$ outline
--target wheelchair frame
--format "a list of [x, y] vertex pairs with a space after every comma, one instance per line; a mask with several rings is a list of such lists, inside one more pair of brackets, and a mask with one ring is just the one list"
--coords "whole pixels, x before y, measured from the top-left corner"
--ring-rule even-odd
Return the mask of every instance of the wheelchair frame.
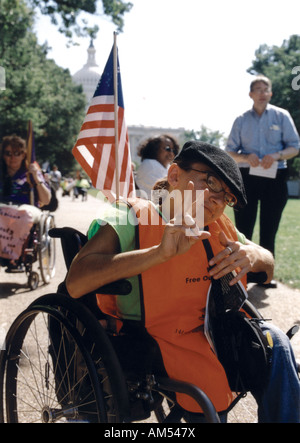
[[[55, 260], [56, 256], [55, 239], [50, 237], [49, 231], [55, 227], [54, 215], [47, 211], [42, 211], [41, 218], [38, 223], [35, 223], [32, 227], [21, 256], [18, 261], [18, 263], [21, 267], [21, 271], [16, 272], [25, 272], [27, 276], [27, 282], [30, 289], [35, 290], [39, 284], [40, 276], [44, 284], [48, 284], [55, 274]], [[37, 260], [40, 274], [33, 270], [33, 265]], [[15, 271], [11, 271], [7, 268], [6, 272], [10, 273]], [[4, 263], [8, 261], [5, 258]]]
[[[48, 294], [38, 299], [19, 315], [10, 328], [6, 340], [6, 349], [1, 353], [0, 372], [0, 421], [11, 423], [40, 421], [45, 422], [71, 421], [111, 423], [119, 423], [146, 420], [153, 409], [160, 422], [166, 419], [161, 404], [164, 398], [174, 403], [173, 393], [178, 392], [186, 393], [195, 399], [201, 407], [208, 422], [218, 423], [219, 419], [214, 407], [205, 393], [195, 386], [145, 372], [144, 377], [126, 377], [108, 335], [99, 322], [82, 302], [73, 300], [62, 294]], [[183, 411], [175, 404], [166, 420], [172, 422], [175, 416], [183, 415]], [[59, 337], [56, 343], [53, 331], [59, 331]], [[52, 336], [47, 334], [52, 329]]]
[[[219, 417], [211, 401], [201, 389], [188, 383], [168, 378], [163, 371], [154, 369], [151, 360], [150, 364], [133, 371], [125, 367], [116, 350], [115, 339], [119, 337], [105, 329], [100, 323], [105, 318], [99, 309], [97, 318], [92, 312], [96, 306], [90, 294], [79, 300], [73, 300], [67, 295], [64, 283], [62, 283], [56, 294], [48, 294], [37, 299], [24, 311], [14, 321], [6, 337], [6, 348], [1, 352], [0, 367], [0, 421], [12, 423], [24, 422], [79, 422], [126, 423], [146, 420], [153, 411], [159, 423], [178, 423], [185, 416], [185, 412], [176, 402], [175, 393], [183, 393], [190, 396], [200, 405], [207, 423], [220, 423]], [[63, 228], [50, 231], [51, 236], [60, 238], [67, 268], [69, 267], [74, 256], [86, 240], [86, 236], [71, 228]], [[106, 287], [106, 293], [127, 293], [129, 289], [125, 282], [119, 281]], [[156, 349], [150, 339], [145, 346], [141, 335], [140, 349], [148, 356], [155, 356]], [[261, 318], [259, 312], [248, 302], [245, 309], [254, 317]], [[138, 354], [139, 361], [144, 361], [143, 354]], [[132, 342], [131, 346], [124, 349], [134, 348], [136, 344]], [[163, 402], [169, 406], [167, 413]]]

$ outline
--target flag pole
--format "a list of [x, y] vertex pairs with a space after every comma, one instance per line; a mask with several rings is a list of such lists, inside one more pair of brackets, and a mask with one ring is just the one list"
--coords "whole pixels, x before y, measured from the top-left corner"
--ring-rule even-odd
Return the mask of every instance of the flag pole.
[[[27, 141], [26, 145], [27, 151], [27, 163], [28, 167], [31, 164], [32, 160], [33, 139], [33, 133], [32, 122], [33, 121], [29, 120], [28, 125]], [[34, 194], [32, 182], [31, 177], [31, 173], [30, 175], [28, 171], [27, 174], [27, 180], [30, 186], [30, 192], [29, 196], [31, 205], [34, 205]]]
[[118, 131], [119, 133], [118, 114], [118, 66], [117, 59], [118, 61], [117, 46], [117, 32], [114, 32], [114, 41], [113, 60], [114, 82], [114, 111], [115, 133], [115, 166], [116, 188], [116, 199], [119, 200], [120, 195], [119, 172], [119, 136]]

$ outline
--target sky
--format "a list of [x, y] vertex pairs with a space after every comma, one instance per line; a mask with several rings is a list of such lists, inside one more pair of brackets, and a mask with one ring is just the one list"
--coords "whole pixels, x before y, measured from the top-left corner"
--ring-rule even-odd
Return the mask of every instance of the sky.
[[[218, 130], [228, 137], [233, 121], [238, 115], [251, 107], [252, 102], [248, 95], [251, 75], [246, 72], [255, 58], [255, 51], [263, 44], [279, 46], [293, 34], [300, 34], [300, 0], [209, 0], [130, 0], [133, 6], [130, 12], [126, 14], [124, 30], [117, 38], [127, 125], [139, 125], [200, 130], [202, 124], [211, 130]], [[69, 69], [72, 75], [86, 63], [89, 39], [78, 39], [79, 45], [70, 48], [66, 46], [67, 41], [55, 28], [47, 17], [39, 17], [36, 23], [36, 27], [39, 43], [47, 42], [51, 49], [48, 54], [48, 58], [53, 58], [59, 66]], [[91, 24], [98, 24], [100, 30], [94, 44], [96, 51], [96, 60], [102, 73], [113, 44], [113, 34], [116, 29], [109, 19], [100, 14], [89, 18]]]

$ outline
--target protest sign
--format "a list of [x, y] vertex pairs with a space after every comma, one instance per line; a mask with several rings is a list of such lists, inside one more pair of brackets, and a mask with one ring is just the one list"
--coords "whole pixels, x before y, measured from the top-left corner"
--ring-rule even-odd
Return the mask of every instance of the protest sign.
[[0, 257], [9, 259], [16, 260], [20, 257], [24, 243], [28, 236], [31, 228], [33, 226], [32, 215], [25, 210], [21, 210], [17, 208], [8, 206], [0, 206]]

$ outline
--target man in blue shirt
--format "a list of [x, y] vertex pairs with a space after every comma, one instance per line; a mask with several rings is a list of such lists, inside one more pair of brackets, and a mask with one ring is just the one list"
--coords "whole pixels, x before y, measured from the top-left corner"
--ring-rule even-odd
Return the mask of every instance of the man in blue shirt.
[[[288, 111], [269, 104], [272, 94], [272, 86], [270, 81], [267, 77], [258, 76], [251, 82], [249, 95], [253, 101], [253, 108], [236, 118], [229, 136], [226, 149], [239, 165], [244, 181], [248, 203], [244, 209], [235, 212], [235, 218], [237, 229], [245, 234], [251, 240], [257, 214], [258, 203], [260, 200], [260, 245], [275, 254], [275, 239], [282, 213], [288, 199], [287, 184], [287, 160], [297, 155], [300, 147], [299, 138], [295, 125]], [[269, 286], [273, 287], [277, 284], [273, 282]]]

